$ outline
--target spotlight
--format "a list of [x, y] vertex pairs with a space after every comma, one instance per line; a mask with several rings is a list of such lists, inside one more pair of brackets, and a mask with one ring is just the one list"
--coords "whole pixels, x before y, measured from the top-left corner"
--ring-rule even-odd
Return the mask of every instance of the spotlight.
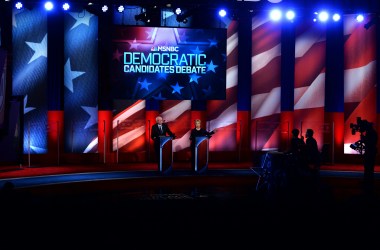
[[17, 9], [21, 9], [23, 6], [21, 2], [17, 2], [15, 5], [15, 6]]
[[318, 20], [322, 22], [326, 22], [329, 18], [329, 14], [325, 11], [323, 11], [319, 13], [318, 16]]
[[222, 9], [219, 11], [219, 16], [221, 17], [225, 17], [227, 13], [226, 10]]
[[291, 11], [287, 11], [285, 15], [288, 20], [293, 20], [295, 17], [295, 12], [290, 10]]
[[357, 22], [362, 22], [364, 20], [364, 16], [362, 14], [358, 14], [356, 17]]
[[53, 3], [49, 1], [50, 2], [46, 2], [44, 6], [45, 8], [45, 9], [49, 11], [53, 9], [54, 7]]
[[64, 3], [62, 6], [62, 7], [66, 12], [69, 8], [70, 10], [70, 5], [68, 3]]
[[109, 11], [108, 10], [108, 6], [107, 5], [103, 5], [102, 7], [102, 11], [105, 12]]
[[274, 10], [273, 10], [270, 12], [270, 16], [271, 20], [276, 21], [280, 20], [282, 16], [282, 14], [280, 10], [276, 9]]
[[176, 15], [180, 15], [182, 12], [181, 8], [177, 7], [179, 8], [176, 8], [174, 12], [175, 12]]
[[332, 17], [334, 21], [339, 21], [341, 17], [338, 13], [335, 13]]
[[118, 10], [118, 12], [122, 13], [124, 10], [124, 6], [122, 5], [120, 5], [117, 10]]

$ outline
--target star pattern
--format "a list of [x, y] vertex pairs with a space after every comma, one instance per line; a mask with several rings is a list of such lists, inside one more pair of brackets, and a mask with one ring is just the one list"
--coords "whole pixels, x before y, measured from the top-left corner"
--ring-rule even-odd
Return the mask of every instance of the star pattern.
[[138, 44], [135, 38], [132, 42], [130, 40], [129, 43], [131, 45], [130, 47], [131, 51], [133, 49], [137, 50], [139, 45], [141, 44], [139, 42]]
[[26, 114], [31, 111], [35, 109], [35, 107], [27, 107], [28, 97], [28, 95], [25, 95], [24, 100], [24, 114]]
[[179, 86], [178, 82], [177, 81], [176, 85], [171, 85], [171, 86], [173, 89], [172, 93], [176, 93], [177, 92], [179, 94], [181, 94], [181, 89], [185, 87], [183, 87]]
[[65, 87], [69, 89], [72, 93], [74, 92], [73, 87], [73, 80], [80, 76], [84, 74], [86, 72], [77, 71], [73, 71], [71, 70], [71, 66], [70, 59], [68, 59], [64, 67], [64, 83]]
[[139, 82], [140, 86], [141, 84], [140, 90], [143, 89], [147, 89], [145, 90], [149, 91], [149, 85], [153, 84], [151, 83], [150, 83], [146, 80], [148, 79], [146, 79], [145, 78], [143, 82]]
[[26, 43], [34, 52], [33, 56], [32, 57], [29, 61], [28, 64], [29, 64], [34, 61], [40, 57], [46, 57], [47, 59], [47, 34], [45, 34], [45, 35], [41, 42], [40, 43], [26, 42]]
[[195, 74], [191, 74], [190, 76], [189, 74], [190, 79], [189, 83], [194, 82], [196, 82], [198, 85], [198, 78], [202, 77]]
[[212, 59], [210, 63], [211, 64], [207, 64], [207, 71], [213, 71], [215, 74], [215, 68], [219, 66], [215, 65], [214, 66]]
[[93, 125], [98, 123], [98, 106], [94, 107], [85, 106], [81, 106], [83, 110], [85, 110], [90, 116], [89, 120], [88, 120], [84, 129], [86, 129], [92, 126]]
[[195, 50], [193, 50], [191, 51], [195, 54], [201, 54], [204, 52], [200, 50], [199, 49], [198, 45]]
[[80, 13], [73, 12], [69, 12], [69, 13], [76, 21], [73, 26], [72, 26], [70, 30], [72, 30], [82, 24], [88, 26], [90, 25], [90, 20], [94, 15], [86, 11], [84, 11], [84, 14]]

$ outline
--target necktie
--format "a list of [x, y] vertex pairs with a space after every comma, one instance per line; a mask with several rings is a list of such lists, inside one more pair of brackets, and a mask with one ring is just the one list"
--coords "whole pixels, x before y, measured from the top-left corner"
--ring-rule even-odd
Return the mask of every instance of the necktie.
[[162, 126], [159, 126], [160, 134], [162, 134], [163, 133]]

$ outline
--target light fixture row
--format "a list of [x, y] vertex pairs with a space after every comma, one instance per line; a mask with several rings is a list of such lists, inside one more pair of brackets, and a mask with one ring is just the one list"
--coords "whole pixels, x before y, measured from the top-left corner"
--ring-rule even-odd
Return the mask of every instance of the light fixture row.
[[[293, 10], [289, 10], [285, 12], [279, 9], [274, 9], [269, 12], [269, 18], [274, 21], [282, 20], [284, 15], [287, 20], [292, 21], [296, 18], [296, 14]], [[326, 22], [331, 19], [336, 22], [341, 19], [341, 15], [338, 13], [333, 13], [330, 19], [330, 15], [328, 11], [322, 11], [318, 12], [314, 12], [313, 21], [316, 22]], [[192, 15], [189, 11], [185, 12], [179, 7], [174, 7], [173, 11], [176, 15], [177, 22], [181, 22], [186, 23], [188, 17]], [[149, 16], [147, 12], [143, 12], [135, 16], [136, 21], [150, 22]], [[45, 10], [49, 11], [54, 9], [54, 2], [48, 1], [44, 3]], [[70, 5], [67, 1], [62, 4], [62, 10], [66, 11], [70, 10]], [[364, 21], [364, 14], [356, 14], [356, 21], [360, 22]], [[120, 14], [125, 11], [124, 5], [119, 5], [115, 7]], [[227, 15], [227, 11], [224, 9], [220, 9], [218, 12], [219, 16], [223, 17]], [[22, 1], [15, 2], [15, 8], [20, 9], [24, 7]], [[106, 12], [110, 9], [108, 5], [104, 4], [101, 8], [102, 12]], [[94, 3], [89, 2], [87, 5], [91, 6]]]

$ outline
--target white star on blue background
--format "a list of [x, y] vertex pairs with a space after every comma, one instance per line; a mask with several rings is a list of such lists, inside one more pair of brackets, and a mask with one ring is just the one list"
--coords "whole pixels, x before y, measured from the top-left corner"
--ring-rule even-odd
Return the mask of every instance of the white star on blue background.
[[34, 51], [34, 55], [32, 57], [29, 61], [28, 64], [32, 62], [40, 57], [46, 57], [47, 59], [47, 34], [46, 34], [40, 43], [26, 42], [27, 45]]
[[71, 66], [70, 59], [68, 59], [64, 67], [64, 83], [65, 87], [67, 87], [73, 94], [73, 80], [78, 77], [85, 73], [86, 72], [77, 71], [73, 71], [71, 70]]
[[89, 120], [88, 120], [86, 125], [84, 129], [86, 129], [92, 126], [93, 125], [98, 123], [98, 106], [94, 107], [85, 106], [81, 106], [90, 116]]
[[35, 109], [35, 107], [28, 107], [27, 109], [26, 105], [27, 106], [28, 99], [28, 95], [25, 95], [24, 100], [24, 114], [25, 114]]
[[75, 28], [81, 24], [88, 26], [90, 25], [90, 20], [94, 15], [86, 11], [85, 10], [83, 15], [83, 13], [80, 14], [72, 12], [69, 13], [76, 21], [74, 25], [72, 26], [70, 30], [74, 29]]

